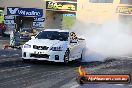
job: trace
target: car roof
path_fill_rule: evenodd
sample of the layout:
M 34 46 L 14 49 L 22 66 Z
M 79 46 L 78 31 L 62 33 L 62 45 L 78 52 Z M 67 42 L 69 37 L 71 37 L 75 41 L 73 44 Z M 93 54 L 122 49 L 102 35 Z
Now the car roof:
M 69 30 L 65 30 L 57 29 L 46 29 L 43 31 L 52 31 L 63 32 L 69 32 Z

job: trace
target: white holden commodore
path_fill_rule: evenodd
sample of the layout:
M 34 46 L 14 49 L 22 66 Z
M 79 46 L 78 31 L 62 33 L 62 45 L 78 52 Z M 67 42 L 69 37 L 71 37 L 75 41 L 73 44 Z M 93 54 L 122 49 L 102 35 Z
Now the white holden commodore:
M 25 43 L 22 48 L 22 57 L 23 61 L 36 60 L 44 60 L 49 61 L 60 62 L 69 63 L 67 62 L 74 60 L 83 58 L 82 57 L 83 51 L 85 47 L 86 43 L 85 45 L 85 40 L 81 38 L 78 38 L 75 33 L 76 32 L 72 32 L 68 30 L 52 29 L 44 29 L 46 30 L 42 31 L 35 36 L 36 37 L 32 36 L 32 39 Z

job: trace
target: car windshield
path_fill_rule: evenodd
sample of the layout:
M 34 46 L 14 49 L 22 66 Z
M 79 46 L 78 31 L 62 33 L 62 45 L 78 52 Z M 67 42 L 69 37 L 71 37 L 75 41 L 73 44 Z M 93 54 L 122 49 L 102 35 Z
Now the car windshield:
M 41 39 L 47 39 L 54 40 L 67 41 L 68 39 L 69 33 L 68 32 L 64 32 L 50 31 L 43 31 L 39 33 L 36 37 L 36 38 Z

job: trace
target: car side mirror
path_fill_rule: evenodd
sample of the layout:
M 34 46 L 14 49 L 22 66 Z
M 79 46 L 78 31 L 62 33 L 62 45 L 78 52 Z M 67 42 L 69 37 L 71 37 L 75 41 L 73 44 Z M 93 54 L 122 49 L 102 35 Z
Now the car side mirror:
M 77 38 L 76 40 L 70 40 L 70 43 L 78 43 L 78 42 Z
M 77 41 L 70 41 L 70 43 L 77 43 Z
M 31 36 L 31 39 L 35 39 L 35 36 Z
M 86 39 L 80 38 L 77 39 L 80 40 L 84 40 Z

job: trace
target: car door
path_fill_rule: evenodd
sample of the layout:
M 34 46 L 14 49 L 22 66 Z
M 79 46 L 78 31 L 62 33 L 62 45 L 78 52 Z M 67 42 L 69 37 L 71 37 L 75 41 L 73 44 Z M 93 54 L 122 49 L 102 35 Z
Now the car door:
M 79 43 L 78 45 L 78 39 L 75 33 L 76 32 L 71 32 L 70 35 L 70 55 L 72 58 L 76 58 L 78 56 L 78 52 L 79 48 L 78 50 Z

